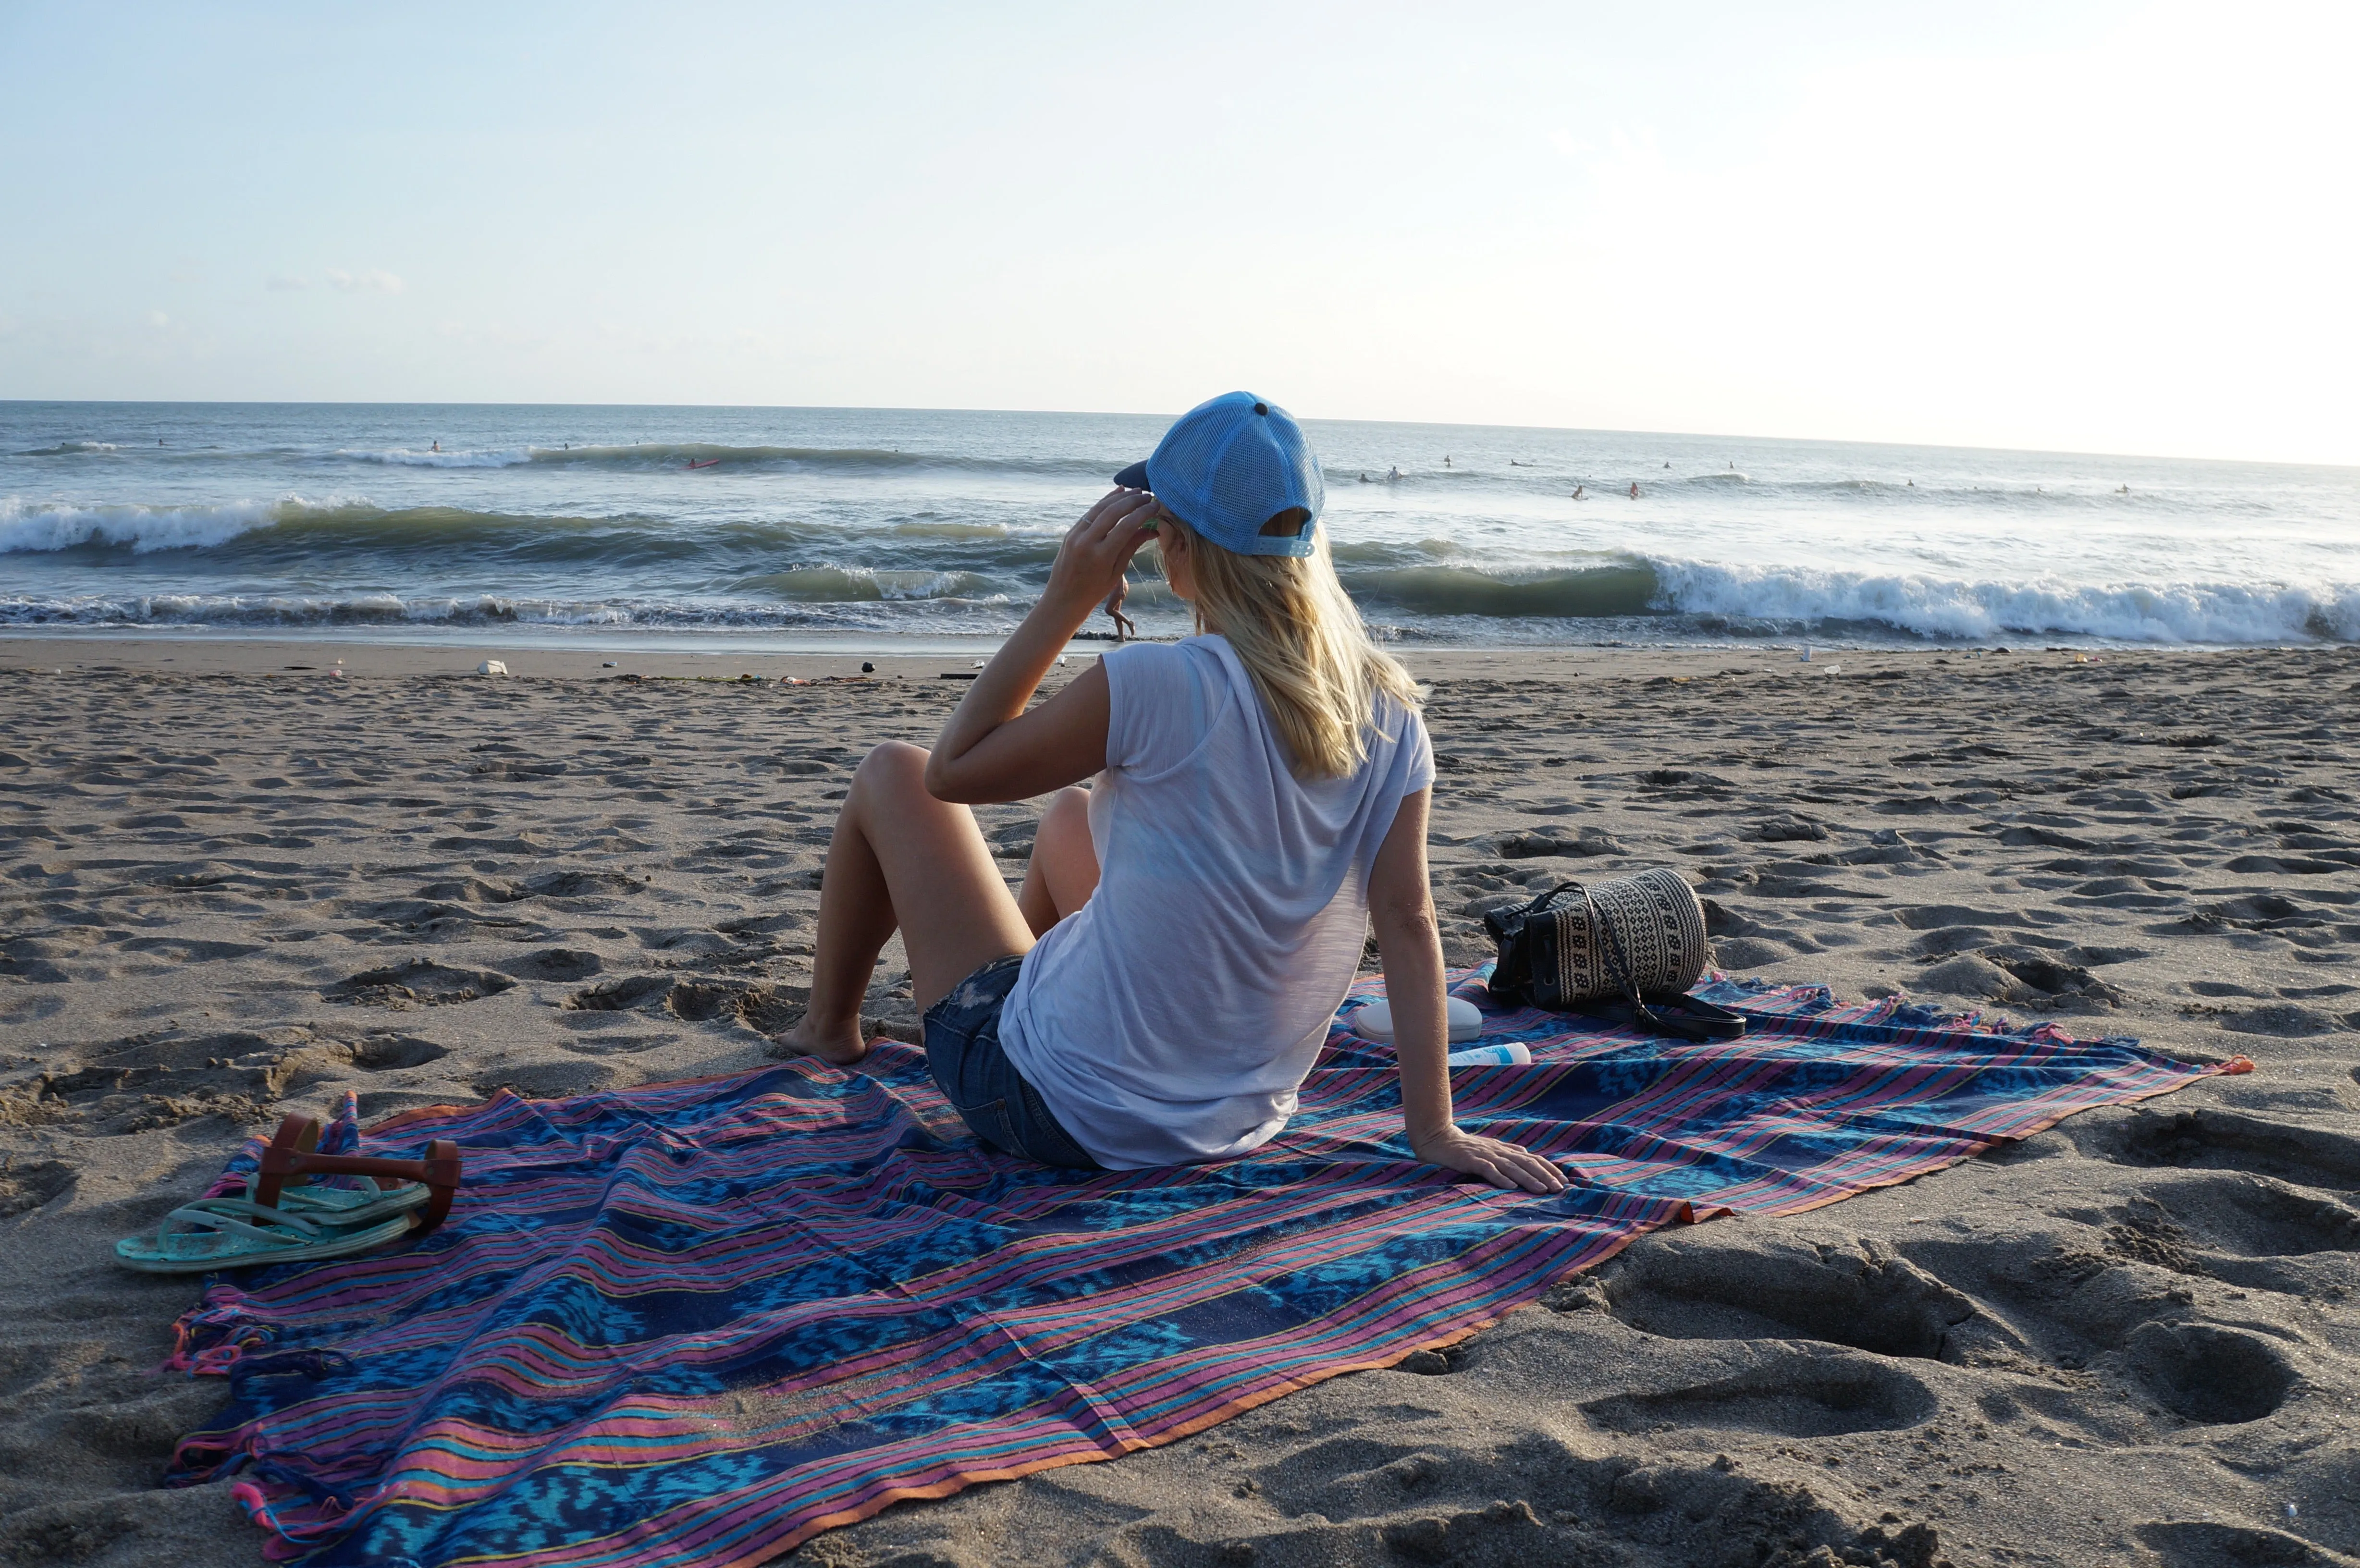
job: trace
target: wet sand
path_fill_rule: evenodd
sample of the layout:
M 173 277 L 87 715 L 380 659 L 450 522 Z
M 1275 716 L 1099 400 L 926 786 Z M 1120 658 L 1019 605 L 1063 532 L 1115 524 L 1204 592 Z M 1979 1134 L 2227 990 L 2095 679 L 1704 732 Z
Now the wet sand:
M 2360 780 L 2349 738 L 2360 702 L 2360 652 L 1885 654 L 1608 650 L 1415 655 L 1438 750 L 1434 883 L 1454 962 L 1481 958 L 1480 909 L 1557 880 L 1671 864 L 1699 886 L 1725 969 L 2140 1037 L 2172 1052 L 2257 1064 L 2143 1107 L 2099 1112 L 1953 1170 L 1787 1221 L 1722 1221 L 1655 1236 L 1451 1351 L 1324 1384 L 1165 1449 L 908 1506 L 810 1542 L 792 1560 L 825 1564 L 1613 1564 L 2346 1563 L 2360 1548 Z M 248 1132 L 356 1088 L 367 1114 L 514 1089 L 541 1096 L 755 1066 L 803 999 L 822 850 L 850 767 L 878 740 L 932 738 L 971 658 L 901 658 L 857 675 L 858 654 L 748 658 L 341 644 L 4 638 L 0 659 L 0 1561 L 111 1564 L 257 1563 L 261 1541 L 222 1487 L 154 1489 L 173 1440 L 216 1408 L 218 1383 L 150 1374 L 196 1284 L 121 1272 L 108 1247 L 199 1191 Z M 1016 877 L 1034 812 L 1013 804 L 978 813 Z M 891 1033 L 916 1021 L 890 949 L 869 1010 Z

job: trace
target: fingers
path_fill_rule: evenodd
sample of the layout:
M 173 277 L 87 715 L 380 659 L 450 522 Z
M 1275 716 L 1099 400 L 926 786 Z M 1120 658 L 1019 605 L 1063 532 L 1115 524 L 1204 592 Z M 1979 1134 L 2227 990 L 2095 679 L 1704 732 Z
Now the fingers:
M 1115 523 L 1125 517 L 1155 505 L 1153 497 L 1145 492 L 1118 488 L 1109 492 L 1092 506 L 1076 523 L 1074 533 L 1095 529 L 1110 531 Z
M 1094 523 L 1110 508 L 1131 497 L 1134 497 L 1142 493 L 1117 487 L 1103 496 L 1086 512 L 1076 527 L 1087 526 Z
M 1564 1191 L 1568 1184 L 1564 1173 L 1548 1160 L 1517 1146 L 1489 1138 L 1470 1138 L 1453 1153 L 1459 1157 L 1443 1161 L 1465 1173 L 1478 1176 L 1496 1188 L 1546 1194 Z
M 1065 539 L 1067 545 L 1083 543 L 1112 528 L 1114 520 L 1135 507 L 1137 498 L 1143 493 L 1118 488 L 1109 492 L 1088 508 L 1069 529 Z
M 1113 570 L 1119 574 L 1127 572 L 1132 561 L 1140 550 L 1155 537 L 1142 527 L 1120 527 L 1111 541 L 1116 552 L 1112 563 Z
M 1153 516 L 1157 502 L 1146 492 L 1117 488 L 1090 507 L 1067 531 L 1051 570 L 1050 593 L 1062 600 L 1089 603 L 1101 599 L 1122 576 L 1132 556 L 1150 536 L 1138 524 L 1140 519 Z
M 1117 490 L 1092 506 L 1069 530 L 1065 540 L 1066 549 L 1101 557 L 1110 546 L 1120 551 L 1120 559 L 1124 562 L 1149 536 L 1142 524 L 1154 514 L 1155 499 L 1143 492 Z
M 1157 504 L 1153 496 L 1143 492 L 1122 492 L 1113 505 L 1102 506 L 1089 527 L 1087 537 L 1100 540 L 1119 540 L 1128 549 L 1134 549 L 1146 535 L 1142 524 L 1153 516 Z
M 1517 1182 L 1524 1190 L 1538 1193 L 1552 1193 L 1564 1191 L 1568 1183 L 1562 1172 L 1546 1161 L 1522 1150 L 1515 1150 L 1519 1158 L 1513 1164 Z
M 1528 1192 L 1553 1192 L 1564 1190 L 1568 1183 L 1563 1172 L 1546 1159 L 1513 1144 L 1493 1143 L 1503 1164 L 1513 1173 L 1519 1185 Z

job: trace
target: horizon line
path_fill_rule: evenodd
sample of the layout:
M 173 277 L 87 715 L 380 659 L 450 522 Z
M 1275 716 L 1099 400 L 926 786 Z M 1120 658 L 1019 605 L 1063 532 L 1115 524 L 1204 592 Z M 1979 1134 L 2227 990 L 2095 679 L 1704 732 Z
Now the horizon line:
M 223 408 L 627 408 L 802 412 L 951 414 L 1036 417 L 1174 419 L 1182 411 L 936 407 L 928 405 L 785 404 L 702 402 L 380 400 L 343 399 L 23 397 L 0 396 L 0 408 L 15 405 Z M 1557 434 L 1654 437 L 1691 441 L 1729 441 L 2019 455 L 2360 471 L 2360 463 L 2089 451 L 2067 448 L 1998 446 L 1925 441 L 1909 441 L 1838 437 L 1759 435 L 1743 433 L 1436 420 L 1355 419 L 1303 414 L 1299 418 L 1314 423 L 1477 430 L 1517 430 Z

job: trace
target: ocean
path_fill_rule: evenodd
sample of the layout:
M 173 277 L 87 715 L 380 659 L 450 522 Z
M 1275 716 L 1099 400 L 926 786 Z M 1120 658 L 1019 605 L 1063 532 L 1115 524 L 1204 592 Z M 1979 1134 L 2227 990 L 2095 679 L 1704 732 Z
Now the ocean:
M 38 403 L 0 401 L 0 633 L 119 631 L 517 642 L 727 650 L 894 648 L 1007 632 L 1043 583 L 1060 536 L 1121 466 L 1151 451 L 1166 416 L 755 408 Z M 1327 527 L 1343 579 L 1381 636 L 1429 646 L 1732 645 L 1808 640 L 1841 646 L 2278 645 L 2360 641 L 2360 469 L 1664 434 L 1306 420 L 1328 478 Z M 1183 633 L 1186 610 L 1142 569 L 1131 607 L 1147 635 Z

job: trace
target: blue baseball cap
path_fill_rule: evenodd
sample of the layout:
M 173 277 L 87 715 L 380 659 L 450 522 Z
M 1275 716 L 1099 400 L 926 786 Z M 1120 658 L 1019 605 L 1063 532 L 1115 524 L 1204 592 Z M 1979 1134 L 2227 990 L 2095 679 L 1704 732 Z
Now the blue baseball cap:
M 1299 426 L 1284 409 L 1246 391 L 1236 391 L 1202 403 L 1175 421 L 1146 462 L 1131 465 L 1113 476 L 1116 485 L 1152 492 L 1169 513 L 1201 536 L 1239 554 L 1306 557 L 1313 551 L 1313 530 L 1325 499 L 1320 469 Z

